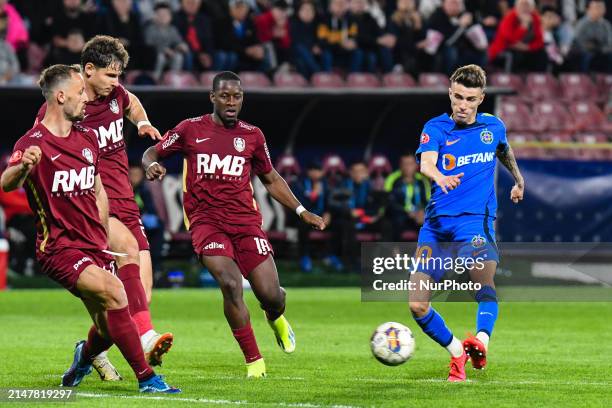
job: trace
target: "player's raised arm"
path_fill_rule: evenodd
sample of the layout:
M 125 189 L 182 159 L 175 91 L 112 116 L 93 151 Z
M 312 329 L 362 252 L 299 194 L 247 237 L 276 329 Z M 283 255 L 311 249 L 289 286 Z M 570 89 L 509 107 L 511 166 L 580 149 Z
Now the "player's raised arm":
M 0 181 L 3 191 L 8 192 L 21 187 L 33 167 L 40 162 L 42 155 L 41 147 L 35 146 L 30 146 L 22 153 L 17 149 L 9 161 L 9 166 L 2 174 Z
M 145 110 L 137 96 L 130 92 L 128 92 L 129 100 L 129 105 L 125 111 L 126 116 L 138 129 L 138 135 L 141 137 L 149 137 L 154 140 L 161 140 L 162 138 L 160 133 L 149 121 Z
M 460 180 L 464 173 L 460 173 L 455 175 L 445 175 L 440 172 L 436 166 L 438 158 L 438 152 L 434 151 L 428 151 L 421 153 L 421 172 L 436 183 L 442 190 L 445 193 L 458 187 L 462 180 Z
M 109 231 L 108 221 L 109 217 L 109 211 L 108 198 L 100 177 L 100 175 L 96 175 L 94 187 L 96 195 L 96 203 L 98 208 L 100 219 L 108 235 Z
M 162 180 L 166 173 L 166 168 L 157 161 L 160 159 L 159 154 L 154 145 L 147 149 L 143 155 L 142 160 L 142 165 L 145 171 L 146 176 L 148 180 L 153 180 L 157 179 Z
M 510 172 L 515 180 L 515 184 L 512 189 L 510 197 L 513 202 L 517 203 L 523 199 L 524 191 L 524 180 L 517 163 L 512 149 L 509 144 L 500 144 L 496 152 L 496 156 L 500 161 Z
M 296 212 L 301 219 L 306 223 L 319 230 L 324 230 L 326 226 L 325 223 L 321 217 L 306 210 L 297 199 L 282 176 L 274 169 L 269 172 L 258 176 L 271 196 L 280 203 Z

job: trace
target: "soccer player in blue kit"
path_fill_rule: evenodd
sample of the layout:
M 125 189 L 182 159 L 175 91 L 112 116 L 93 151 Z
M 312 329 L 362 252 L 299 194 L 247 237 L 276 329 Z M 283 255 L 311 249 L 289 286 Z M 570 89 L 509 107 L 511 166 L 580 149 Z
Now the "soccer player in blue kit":
M 495 241 L 494 222 L 497 208 L 494 181 L 496 163 L 495 156 L 509 170 L 515 181 L 509 198 L 516 204 L 523 198 L 524 181 L 506 137 L 506 130 L 502 121 L 494 115 L 476 112 L 483 100 L 487 74 L 478 65 L 467 65 L 457 69 L 451 76 L 449 94 L 453 115 L 443 114 L 425 123 L 417 153 L 421 166 L 421 172 L 433 181 L 430 201 L 426 209 L 425 221 L 418 238 L 419 254 L 428 247 L 427 256 L 435 257 L 436 243 L 451 243 L 469 248 L 483 260 L 480 268 L 474 267 L 469 270 L 471 282 L 481 284 L 481 288 L 475 293 L 475 299 L 478 303 L 476 335 L 468 337 L 463 343 L 453 335 L 438 312 L 431 305 L 431 292 L 424 283 L 439 282 L 445 271 L 421 271 L 413 273 L 410 279 L 415 289 L 410 292 L 410 310 L 416 322 L 429 337 L 448 350 L 452 357 L 448 381 L 462 381 L 466 380 L 465 365 L 470 358 L 474 369 L 484 369 L 489 340 L 498 314 L 498 308 L 494 277 L 499 258 Z

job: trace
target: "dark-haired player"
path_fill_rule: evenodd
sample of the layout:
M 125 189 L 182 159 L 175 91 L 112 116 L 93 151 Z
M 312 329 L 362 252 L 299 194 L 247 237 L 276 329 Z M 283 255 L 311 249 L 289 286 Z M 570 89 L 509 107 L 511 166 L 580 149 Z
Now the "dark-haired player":
M 437 256 L 435 249 L 438 243 L 455 243 L 465 247 L 484 260 L 484 268 L 472 268 L 469 272 L 471 280 L 483 286 L 474 295 L 478 303 L 476 336 L 471 336 L 462 343 L 450 331 L 442 318 L 430 304 L 431 293 L 421 287 L 421 282 L 440 280 L 444 274 L 442 270 L 415 272 L 410 279 L 418 290 L 411 291 L 410 308 L 415 320 L 427 335 L 449 351 L 451 358 L 449 381 L 465 381 L 465 365 L 469 357 L 475 369 L 484 369 L 489 340 L 498 314 L 498 307 L 494 279 L 497 264 L 499 259 L 495 242 L 494 222 L 497 206 L 494 186 L 495 156 L 510 171 L 515 181 L 510 198 L 516 203 L 523 199 L 524 181 L 506 137 L 506 129 L 501 120 L 490 114 L 476 112 L 483 100 L 486 83 L 485 72 L 478 65 L 468 65 L 455 70 L 450 79 L 451 85 L 449 91 L 452 115 L 444 114 L 427 121 L 420 138 L 420 146 L 417 151 L 421 164 L 421 172 L 433 181 L 430 201 L 426 209 L 425 222 L 419 233 L 418 242 L 419 249 L 434 248 L 430 255 Z
M 262 228 L 262 218 L 253 196 L 251 173 L 257 174 L 271 196 L 296 212 L 305 223 L 322 230 L 326 225 L 320 217 L 307 211 L 297 200 L 282 177 L 273 168 L 264 136 L 260 129 L 238 119 L 244 99 L 240 79 L 235 73 L 225 71 L 214 77 L 210 99 L 214 106 L 214 113 L 183 121 L 166 133 L 163 139 L 145 152 L 142 162 L 148 179 L 161 179 L 167 170 L 157 161 L 174 153 L 182 153 L 184 157 L 184 206 L 187 226 L 191 233 L 193 247 L 201 262 L 211 273 L 219 284 L 224 298 L 224 312 L 233 333 L 245 356 L 248 377 L 263 377 L 266 373 L 264 361 L 260 354 L 250 322 L 249 313 L 243 299 L 242 276 L 248 280 L 275 334 L 279 346 L 288 354 L 295 350 L 295 335 L 283 314 L 285 310 L 285 291 L 280 286 L 272 249 Z
M 161 357 L 172 347 L 173 337 L 171 333 L 158 334 L 153 328 L 149 309 L 152 285 L 152 265 L 148 242 L 129 180 L 129 164 L 123 134 L 124 116 L 138 127 L 139 137 L 149 137 L 155 140 L 161 139 L 161 135 L 149 122 L 145 111 L 138 98 L 119 84 L 119 77 L 129 61 L 128 53 L 118 39 L 107 36 L 96 36 L 86 43 L 81 54 L 81 66 L 89 99 L 84 117 L 79 123 L 93 129 L 98 139 L 100 151 L 100 177 L 108 195 L 109 209 L 109 250 L 121 255 L 116 256 L 119 277 L 124 284 L 128 296 L 131 314 L 137 325 L 143 349 L 151 366 L 161 364 Z M 104 352 L 94 360 L 94 366 L 103 380 L 109 381 L 122 379 Z M 38 112 L 37 120 L 41 120 L 47 107 L 45 103 Z
M 89 332 L 88 339 L 77 343 L 72 364 L 62 377 L 62 386 L 77 386 L 91 370 L 94 357 L 115 343 L 139 380 L 139 391 L 173 393 L 181 391 L 170 387 L 154 372 L 145 359 L 135 323 L 131 316 L 124 284 L 115 275 L 115 262 L 107 250 L 108 201 L 99 172 L 100 151 L 95 133 L 91 129 L 74 123 L 82 120 L 86 112 L 85 104 L 88 98 L 79 66 L 55 65 L 42 72 L 39 84 L 47 103 L 45 116 L 16 143 L 7 169 L 3 172 L 0 183 L 4 191 L 11 191 L 25 185 L 29 203 L 37 218 L 37 241 L 36 256 L 45 274 L 82 299 L 94 323 Z

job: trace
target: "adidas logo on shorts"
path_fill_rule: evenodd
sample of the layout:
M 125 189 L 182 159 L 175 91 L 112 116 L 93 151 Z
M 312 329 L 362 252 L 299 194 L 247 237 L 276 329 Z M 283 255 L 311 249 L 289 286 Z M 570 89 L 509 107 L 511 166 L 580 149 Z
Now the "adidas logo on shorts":
M 225 249 L 225 245 L 221 243 L 215 242 L 210 242 L 212 243 L 208 243 L 203 249 L 205 250 L 220 249 Z

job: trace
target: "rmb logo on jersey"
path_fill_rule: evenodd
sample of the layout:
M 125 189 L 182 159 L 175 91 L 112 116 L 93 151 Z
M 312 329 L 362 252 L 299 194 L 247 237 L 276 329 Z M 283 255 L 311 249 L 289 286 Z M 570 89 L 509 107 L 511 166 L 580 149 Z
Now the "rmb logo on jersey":
M 197 173 L 202 174 L 215 174 L 217 170 L 221 170 L 222 175 L 238 177 L 242 175 L 244 166 L 246 159 L 240 156 L 227 155 L 221 159 L 218 154 L 197 154 Z
M 471 240 L 471 244 L 473 247 L 474 248 L 479 248 L 483 247 L 486 243 L 486 239 L 480 235 L 478 234 L 479 235 L 475 235 Z
M 429 142 L 430 140 L 430 138 L 428 134 L 423 132 L 420 138 L 420 142 L 421 144 L 425 144 Z
M 109 108 L 112 113 L 117 114 L 119 113 L 119 107 L 118 103 L 116 99 L 112 99 L 110 103 L 109 104 Z
M 237 137 L 233 141 L 235 149 L 239 152 L 243 152 L 245 149 L 245 141 L 243 138 Z
M 82 167 L 79 171 L 73 169 L 56 171 L 54 174 L 52 189 L 52 193 L 71 193 L 77 190 L 83 191 L 91 189 L 94 187 L 95 175 L 95 166 Z
M 93 164 L 94 160 L 93 159 L 93 155 L 92 151 L 88 148 L 84 148 L 82 151 L 82 154 L 85 159 L 91 164 Z
M 98 130 L 94 130 L 98 139 L 100 149 L 106 148 L 109 144 L 114 144 L 123 141 L 123 118 L 120 118 L 111 122 L 108 128 L 104 126 L 99 126 Z
M 480 134 L 481 141 L 486 144 L 491 144 L 493 141 L 493 133 L 487 129 L 484 129 Z

